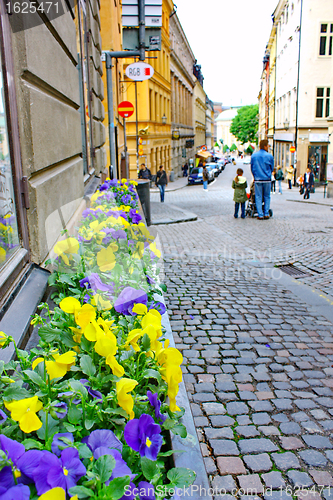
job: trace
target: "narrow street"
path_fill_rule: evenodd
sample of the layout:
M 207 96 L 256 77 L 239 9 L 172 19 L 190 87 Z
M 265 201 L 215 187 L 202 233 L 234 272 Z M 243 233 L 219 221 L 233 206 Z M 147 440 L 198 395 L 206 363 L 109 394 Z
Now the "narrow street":
M 324 200 L 322 191 L 315 193 L 310 199 L 317 204 L 303 203 L 296 187 L 289 191 L 285 183 L 283 195 L 273 194 L 270 202 L 275 216 L 271 220 L 234 219 L 231 182 L 240 163 L 235 166 L 229 164 L 205 194 L 201 186 L 192 186 L 166 193 L 165 212 L 169 205 L 196 214 L 198 220 L 184 223 L 156 226 L 163 252 L 164 266 L 164 280 L 168 288 L 167 296 L 169 313 L 175 341 L 184 356 L 183 372 L 199 439 L 212 487 L 228 494 L 225 498 L 261 494 L 266 498 L 331 498 L 333 459 L 333 390 L 333 316 L 330 310 L 333 300 L 332 265 L 333 223 L 329 200 Z M 292 264 L 306 274 L 296 279 L 276 268 L 282 264 Z M 250 182 L 249 165 L 244 165 L 245 174 Z M 156 203 L 159 198 L 154 192 L 151 200 Z

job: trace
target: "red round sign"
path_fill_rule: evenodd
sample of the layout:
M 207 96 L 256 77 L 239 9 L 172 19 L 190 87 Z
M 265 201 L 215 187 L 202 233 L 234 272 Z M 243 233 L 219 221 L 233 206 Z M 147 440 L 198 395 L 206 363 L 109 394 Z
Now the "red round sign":
M 122 101 L 118 106 L 118 112 L 120 116 L 124 118 L 128 118 L 133 115 L 134 111 L 134 107 L 132 103 L 128 101 Z
M 296 149 L 296 147 L 295 146 L 291 146 L 290 148 L 290 152 L 293 153 L 295 153 Z

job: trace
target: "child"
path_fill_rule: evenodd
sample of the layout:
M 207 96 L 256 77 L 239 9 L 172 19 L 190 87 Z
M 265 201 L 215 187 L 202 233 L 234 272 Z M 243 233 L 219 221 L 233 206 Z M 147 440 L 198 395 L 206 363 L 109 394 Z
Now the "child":
M 245 219 L 245 203 L 247 200 L 247 195 L 246 191 L 247 185 L 247 181 L 245 177 L 243 177 L 243 170 L 240 168 L 237 169 L 237 174 L 235 178 L 232 183 L 232 187 L 234 190 L 234 197 L 233 199 L 235 203 L 235 208 L 234 217 L 238 219 L 239 206 L 241 203 L 241 218 Z

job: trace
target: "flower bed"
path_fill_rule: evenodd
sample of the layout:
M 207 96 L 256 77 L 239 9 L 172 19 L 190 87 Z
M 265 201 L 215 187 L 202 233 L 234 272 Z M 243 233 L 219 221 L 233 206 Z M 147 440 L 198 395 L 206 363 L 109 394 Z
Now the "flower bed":
M 194 472 L 186 468 L 175 468 L 170 461 L 169 431 L 186 438 L 186 429 L 180 421 L 183 411 L 177 405 L 176 398 L 182 377 L 182 354 L 165 339 L 161 320 L 166 306 L 153 297 L 163 293 L 157 283 L 159 252 L 137 209 L 138 203 L 134 182 L 107 180 L 93 196 L 91 208 L 84 211 L 77 237 L 68 237 L 54 246 L 56 258 L 50 262 L 55 268 L 48 282 L 56 289 L 52 297 L 57 306 L 51 312 L 47 303 L 39 305 L 45 317 L 36 314 L 31 323 L 39 326 L 39 345 L 28 353 L 16 348 L 17 359 L 7 364 L 0 362 L 0 386 L 2 405 L 0 409 L 0 500 L 62 500 L 68 497 L 111 500 L 126 499 L 151 499 L 178 498 L 175 489 L 189 486 L 195 479 Z M 8 332 L 0 334 L 0 346 L 5 347 L 13 340 Z

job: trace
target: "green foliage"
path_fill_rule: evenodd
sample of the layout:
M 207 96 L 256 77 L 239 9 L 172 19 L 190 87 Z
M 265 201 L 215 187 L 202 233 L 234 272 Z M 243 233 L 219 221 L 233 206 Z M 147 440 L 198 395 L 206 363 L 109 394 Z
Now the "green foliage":
M 258 133 L 258 105 L 254 104 L 256 105 L 244 106 L 238 110 L 237 114 L 233 120 L 230 128 L 230 132 L 243 144 L 250 142 L 258 142 L 257 131 Z
M 228 145 L 224 145 L 223 148 L 223 153 L 225 153 L 229 150 L 229 146 Z
M 230 151 L 234 151 L 238 150 L 237 146 L 233 143 L 230 149 Z

